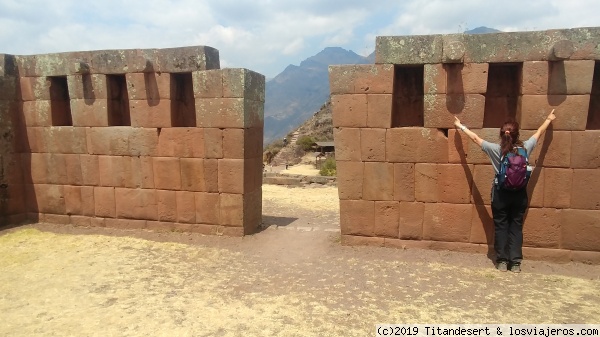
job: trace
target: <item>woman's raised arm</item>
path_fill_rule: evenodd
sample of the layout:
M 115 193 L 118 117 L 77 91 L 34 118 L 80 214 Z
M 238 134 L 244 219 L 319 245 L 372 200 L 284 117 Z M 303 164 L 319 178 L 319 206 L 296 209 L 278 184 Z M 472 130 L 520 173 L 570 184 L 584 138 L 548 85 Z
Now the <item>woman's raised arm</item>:
M 546 130 L 547 128 L 550 124 L 556 117 L 554 114 L 555 109 L 553 109 L 546 119 L 534 134 L 532 137 L 536 138 L 536 142 Z
M 465 126 L 461 124 L 460 120 L 455 116 L 454 115 L 455 119 L 454 125 L 458 128 L 462 130 L 471 140 L 481 146 L 484 140 L 482 139 L 476 134 L 470 130 Z

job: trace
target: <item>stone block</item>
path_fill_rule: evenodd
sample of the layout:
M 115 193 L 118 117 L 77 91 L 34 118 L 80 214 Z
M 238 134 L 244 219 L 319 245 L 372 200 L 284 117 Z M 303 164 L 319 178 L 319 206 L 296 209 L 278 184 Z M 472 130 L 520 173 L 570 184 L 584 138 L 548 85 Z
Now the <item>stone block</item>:
M 177 208 L 176 191 L 160 190 L 156 190 L 157 212 L 157 221 L 177 222 Z
M 219 173 L 218 160 L 212 159 L 186 158 L 180 158 L 181 173 L 182 189 L 188 191 L 214 192 L 218 192 L 218 181 Z M 233 180 L 239 181 L 242 180 L 242 175 Z
M 242 227 L 244 222 L 243 215 L 244 215 L 243 208 L 243 194 L 233 194 L 221 193 L 220 196 L 219 203 L 220 215 L 219 213 L 220 224 L 224 226 L 235 226 Z
M 71 186 L 68 185 L 64 186 L 65 204 L 65 214 L 70 215 L 95 216 L 94 188 L 90 186 Z
M 393 180 L 394 196 L 394 200 L 403 201 L 415 201 L 415 173 L 414 164 L 410 163 L 394 163 L 394 176 Z
M 130 106 L 131 126 L 135 127 L 152 128 L 167 128 L 172 126 L 171 100 L 167 99 L 160 99 L 156 100 L 130 100 Z
M 462 242 L 469 242 L 470 238 L 472 215 L 473 206 L 469 204 L 460 205 L 441 203 L 426 203 L 424 208 L 423 229 L 423 239 L 437 241 Z
M 11 128 L 17 125 L 22 126 L 24 123 L 21 121 L 22 111 L 19 106 L 20 102 L 9 100 L 0 100 L 0 127 L 6 127 Z
M 482 244 L 493 245 L 495 232 L 495 227 L 492 216 L 491 206 L 487 205 L 473 205 L 472 217 L 471 224 L 471 230 L 469 242 Z
M 391 94 L 393 91 L 394 69 L 392 64 L 379 64 L 375 65 L 333 65 L 329 67 L 329 72 L 330 90 L 332 95 L 341 94 L 357 94 L 361 93 L 378 94 Z
M 180 127 L 176 128 L 163 128 L 158 136 L 157 152 L 158 156 L 167 157 L 192 157 L 201 158 L 205 157 L 205 149 L 204 130 L 200 128 L 189 128 Z
M 147 220 L 131 219 L 121 219 L 123 218 L 116 219 L 106 218 L 105 221 L 105 225 L 107 228 L 111 228 L 123 230 L 133 230 L 146 229 Z
M 246 158 L 245 153 L 245 146 L 246 148 L 245 140 L 246 138 L 245 133 L 247 133 L 249 129 L 225 129 L 222 131 L 223 139 L 223 157 L 226 159 L 242 159 Z
M 260 188 L 252 192 L 244 194 L 244 234 L 252 234 L 258 232 L 262 223 L 262 190 Z
M 388 129 L 386 133 L 386 160 L 390 162 L 410 162 L 415 163 L 419 162 L 440 163 L 448 163 L 448 141 L 446 136 L 440 130 L 415 127 L 406 127 L 408 128 Z
M 51 100 L 50 94 L 51 80 L 47 77 L 20 77 L 19 80 L 21 99 L 23 101 Z M 7 97 L 2 99 L 8 99 Z
M 536 168 L 532 173 L 529 181 L 527 187 L 527 193 L 529 200 L 529 206 L 541 208 L 544 204 L 544 195 L 545 177 L 544 172 L 545 168 Z
M 195 193 L 187 191 L 176 191 L 177 215 L 177 222 L 184 223 L 196 223 L 196 214 Z
M 100 185 L 100 181 L 99 176 L 100 176 L 99 169 L 99 156 L 91 155 L 80 155 L 79 158 L 81 166 L 82 179 L 84 185 L 90 185 L 95 186 Z
M 29 127 L 32 126 L 52 126 L 52 116 L 50 100 L 39 100 L 35 101 L 29 101 L 23 102 L 22 106 L 23 112 L 23 119 L 25 126 Z
M 399 239 L 421 240 L 423 236 L 423 224 L 425 205 L 424 203 L 414 202 L 399 202 Z
M 46 152 L 69 154 L 84 154 L 88 153 L 87 149 L 86 134 L 86 129 L 81 127 L 61 126 L 54 126 L 56 127 L 40 128 L 38 135 L 42 138 L 41 140 L 46 144 L 45 147 Z
M 392 112 L 392 107 L 393 99 L 391 94 L 367 94 L 367 127 L 374 128 L 391 128 Z
M 537 248 L 531 247 L 524 247 L 522 248 L 524 258 L 528 260 L 535 260 L 548 261 L 558 263 L 567 263 L 571 261 L 571 251 L 567 250 L 559 249 Z
M 163 100 L 169 101 L 171 98 L 171 78 L 170 74 L 166 73 L 145 72 L 145 73 L 126 73 L 127 93 L 130 100 L 145 100 L 152 102 Z
M 592 84 L 595 62 L 594 60 L 569 60 L 565 61 L 559 61 L 549 62 L 547 67 L 548 77 L 546 78 L 547 88 L 547 94 L 552 95 L 585 95 L 591 93 Z
M 70 224 L 76 227 L 91 227 L 92 225 L 91 219 L 93 219 L 88 216 L 84 216 L 72 215 L 68 218 L 70 219 Z
M 100 127 L 104 127 L 109 126 L 107 103 L 106 99 L 97 99 L 93 100 L 79 99 L 71 99 L 70 104 L 73 126 Z
M 424 100 L 424 126 L 428 128 L 444 128 L 449 129 L 454 128 L 454 117 L 458 117 L 462 123 L 473 128 L 479 128 L 483 127 L 484 112 L 485 106 L 485 96 L 478 94 L 440 94 L 436 95 L 425 95 Z
M 523 245 L 525 246 L 545 248 L 559 248 L 561 228 L 561 218 L 560 211 L 555 209 L 541 208 L 529 208 L 526 213 L 523 228 Z
M 98 160 L 99 164 L 99 177 L 101 186 L 124 187 L 129 186 L 128 182 L 130 179 L 130 157 L 116 156 L 99 156 Z
M 77 186 L 84 185 L 84 182 L 81 168 L 80 155 L 76 154 L 66 154 L 65 157 L 65 161 L 67 181 L 66 183 L 69 185 L 75 185 Z
M 579 131 L 570 133 L 571 156 L 570 167 L 578 169 L 580 168 L 595 169 L 600 168 L 600 143 L 600 130 L 587 130 L 585 131 Z M 558 143 L 562 140 L 556 139 L 556 147 L 565 147 L 569 145 L 565 143 Z M 555 140 L 553 140 L 551 144 L 553 144 Z
M 56 214 L 40 214 L 40 217 L 39 222 L 46 223 L 57 224 L 62 225 L 71 223 L 70 222 L 70 218 L 68 215 Z
M 399 206 L 399 202 L 395 201 L 375 201 L 375 217 L 374 232 L 375 236 L 382 237 L 387 237 L 398 238 L 399 229 L 398 228 L 400 208 Z
M 350 95 L 331 95 L 331 104 L 333 120 L 333 127 L 340 127 L 359 128 L 367 126 L 368 107 L 366 94 L 354 94 Z
M 69 92 L 69 96 L 71 100 L 76 99 L 81 100 L 88 105 L 91 105 L 97 101 L 107 100 L 107 88 L 106 75 L 102 74 L 75 74 L 67 76 L 67 80 Z
M 559 116 L 552 124 L 554 130 L 567 130 L 571 131 L 580 130 L 585 130 L 587 119 L 587 112 L 589 107 L 590 99 L 590 95 L 522 95 L 521 111 L 517 113 L 517 119 L 522 129 L 530 129 L 535 130 L 543 123 L 549 113 L 554 109 L 557 116 Z
M 28 197 L 28 203 L 34 201 L 35 203 L 34 208 L 41 213 L 56 214 L 65 214 L 66 212 L 64 185 L 35 184 L 33 187 L 34 196 L 32 200 L 31 196 Z
M 558 167 L 567 168 L 571 166 L 572 158 L 572 151 L 578 152 L 572 144 L 572 132 L 562 131 L 555 131 L 550 129 L 543 135 L 543 139 L 539 139 L 535 149 L 529 159 L 530 163 L 537 166 L 552 167 Z M 528 139 L 525 137 L 520 137 L 523 139 Z
M 192 73 L 194 93 L 194 98 L 219 98 L 223 97 L 223 70 L 219 69 L 213 70 L 197 71 Z
M 560 248 L 583 251 L 600 251 L 600 243 L 597 238 L 600 237 L 600 210 L 576 210 L 570 209 L 560 211 L 561 217 L 560 224 L 560 235 L 561 241 Z M 598 197 L 594 200 L 600 200 Z
M 366 200 L 371 200 L 388 201 L 393 200 L 394 184 L 394 166 L 392 163 L 378 162 L 364 162 L 363 187 L 362 198 Z
M 462 63 L 464 59 L 464 56 L 466 49 L 464 42 L 464 34 L 450 34 L 442 36 L 443 42 L 443 54 L 442 59 L 444 63 Z
M 227 68 L 221 70 L 222 78 L 223 97 L 228 98 L 243 98 L 264 103 L 265 99 L 265 76 L 247 69 L 241 69 Z
M 571 202 L 572 181 L 573 169 L 564 169 L 544 168 L 544 199 L 543 206 L 549 208 L 570 208 Z
M 0 76 L 16 76 L 18 75 L 16 58 L 14 55 L 6 54 L 0 54 Z
M 116 217 L 120 218 L 150 220 L 157 220 L 157 202 L 155 189 L 149 189 L 115 188 Z
M 443 42 L 442 35 L 414 35 L 412 36 L 377 36 L 376 41 L 376 49 L 375 64 L 417 64 L 442 63 L 443 47 Z
M 196 118 L 198 127 L 213 128 L 239 128 L 262 127 L 264 120 L 264 104 L 258 101 L 254 101 L 242 98 L 198 98 L 195 100 L 196 108 Z
M 108 217 L 112 218 L 116 217 L 115 187 L 94 187 L 94 192 L 95 214 L 98 217 Z
M 359 161 L 346 161 L 336 160 L 337 172 L 337 182 L 339 198 L 343 200 L 351 199 L 352 200 L 358 200 L 362 199 L 364 167 L 364 163 Z
M 463 134 L 460 130 L 454 129 L 448 129 L 448 149 L 449 163 L 466 163 L 468 158 L 467 157 L 467 151 L 470 145 L 470 140 L 467 135 Z
M 438 63 L 433 64 L 424 64 L 424 94 L 445 94 L 447 91 L 446 87 L 447 83 L 446 76 L 446 70 L 444 64 Z
M 470 203 L 470 193 L 472 184 L 473 170 L 472 165 L 463 165 L 447 164 L 443 165 L 435 164 L 417 163 L 415 166 L 415 200 L 423 202 L 433 202 L 466 203 Z
M 341 244 L 344 246 L 357 246 L 380 247 L 384 247 L 386 242 L 387 238 L 376 237 L 372 237 L 353 235 L 341 235 Z
M 213 128 L 206 128 L 203 130 L 204 134 L 204 154 L 205 158 L 218 159 L 223 158 L 223 132 L 221 129 Z
M 168 48 L 156 50 L 156 57 L 158 61 L 158 69 L 157 71 L 169 73 L 190 72 L 212 69 L 220 69 L 219 53 L 217 49 L 206 46 L 189 46 L 191 47 Z
M 258 157 L 256 158 L 250 158 L 244 160 L 244 170 L 243 174 L 244 184 L 244 194 L 258 190 L 260 190 L 262 185 L 262 179 L 263 169 L 262 158 Z
M 223 193 L 240 194 L 245 193 L 244 178 L 244 160 L 238 159 L 218 159 L 218 180 L 219 192 Z
M 87 147 L 90 154 L 114 155 L 119 156 L 153 156 L 157 154 L 158 140 L 158 133 L 156 129 L 150 128 L 136 128 L 120 126 L 115 126 L 108 128 L 88 128 L 87 133 L 88 143 Z
M 213 193 L 195 192 L 195 206 L 196 211 L 195 218 L 197 223 L 206 224 L 211 224 L 216 225 L 220 224 L 221 207 L 220 202 L 220 195 L 217 193 Z M 235 211 L 239 211 L 232 203 L 236 201 L 236 197 L 230 197 L 228 194 L 226 197 L 227 207 L 229 207 Z M 236 220 L 226 216 L 229 221 Z M 239 216 L 239 214 L 233 214 L 231 215 Z
M 495 171 L 492 165 L 473 165 L 473 185 L 471 195 L 471 202 L 477 205 L 491 205 L 491 191 L 495 177 Z
M 359 200 L 340 200 L 340 217 L 341 235 L 350 235 L 375 236 L 375 225 L 374 227 L 375 219 L 375 201 Z
M 446 74 L 445 78 L 446 82 L 446 89 L 445 93 L 450 94 L 485 94 L 487 90 L 488 71 L 489 65 L 488 63 L 457 63 L 453 64 L 444 64 L 444 70 Z
M 154 157 L 153 160 L 153 168 L 154 184 L 155 188 L 159 189 L 168 190 L 181 190 L 181 177 L 180 160 L 179 158 L 165 157 Z
M 572 261 L 577 262 L 588 264 L 592 264 L 596 265 L 600 264 L 600 252 L 586 251 L 567 251 L 570 253 L 570 257 Z
M 126 182 L 126 187 L 135 188 L 154 188 L 154 184 L 153 163 L 152 157 L 138 157 L 134 156 L 129 158 L 130 160 L 127 166 L 130 168 L 129 178 Z
M 2 216 L 23 214 L 27 212 L 26 202 L 29 202 L 26 198 L 26 193 L 24 189 L 24 185 L 21 183 L 13 183 L 9 182 L 4 188 L 3 195 L 0 197 L 3 203 L 1 207 L 2 212 Z M 12 224 L 17 222 L 8 222 Z
M 573 172 L 573 176 L 571 194 L 571 208 L 577 209 L 600 210 L 600 170 L 596 169 L 575 169 Z
M 333 131 L 334 135 L 335 155 L 336 160 L 341 161 L 361 161 L 361 150 L 358 144 L 361 144 L 361 129 L 357 128 L 334 128 Z
M 360 136 L 361 156 L 361 160 L 367 162 L 381 162 L 385 161 L 386 135 L 386 129 L 370 129 L 360 129 Z M 355 138 L 352 143 L 356 142 Z

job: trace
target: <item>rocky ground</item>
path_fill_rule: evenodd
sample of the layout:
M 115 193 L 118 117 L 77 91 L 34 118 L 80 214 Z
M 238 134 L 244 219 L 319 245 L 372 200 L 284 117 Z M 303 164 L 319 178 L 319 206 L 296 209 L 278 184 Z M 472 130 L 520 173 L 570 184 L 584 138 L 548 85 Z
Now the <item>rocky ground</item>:
M 377 323 L 600 323 L 600 266 L 525 261 L 522 274 L 497 272 L 486 255 L 367 247 L 345 247 L 340 245 L 337 189 L 333 187 L 313 187 L 293 188 L 264 185 L 263 231 L 240 239 L 182 233 L 155 233 L 142 230 L 128 231 L 99 228 L 76 228 L 64 225 L 37 224 L 0 231 L 0 311 L 2 315 L 1 336 L 372 336 Z

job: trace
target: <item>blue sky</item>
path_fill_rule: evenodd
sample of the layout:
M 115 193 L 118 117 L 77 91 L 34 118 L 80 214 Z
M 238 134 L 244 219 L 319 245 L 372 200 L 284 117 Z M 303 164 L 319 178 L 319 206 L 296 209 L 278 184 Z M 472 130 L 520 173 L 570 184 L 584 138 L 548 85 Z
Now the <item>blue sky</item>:
M 247 68 L 262 73 L 271 79 L 289 64 L 296 64 L 328 46 L 339 46 L 366 56 L 374 50 L 375 37 L 381 35 L 398 35 L 455 33 L 481 26 L 486 26 L 507 31 L 600 26 L 600 0 L 527 0 L 508 0 L 498 1 L 476 0 L 382 0 L 376 1 L 354 0 L 153 0 L 87 0 L 0 0 L 0 53 L 21 55 L 82 50 L 176 47 L 194 45 L 207 45 L 220 50 L 221 67 Z

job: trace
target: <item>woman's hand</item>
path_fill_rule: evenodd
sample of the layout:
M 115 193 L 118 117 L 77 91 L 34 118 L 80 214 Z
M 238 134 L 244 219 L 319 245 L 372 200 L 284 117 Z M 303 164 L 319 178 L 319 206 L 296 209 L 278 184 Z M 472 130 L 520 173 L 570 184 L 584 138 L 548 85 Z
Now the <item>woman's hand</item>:
M 455 121 L 454 120 L 454 125 L 456 128 L 460 128 L 462 125 L 459 119 L 455 116 L 454 115 Z
M 551 121 L 555 120 L 556 117 L 554 113 L 555 109 L 553 109 L 549 115 L 548 114 L 547 120 Z

